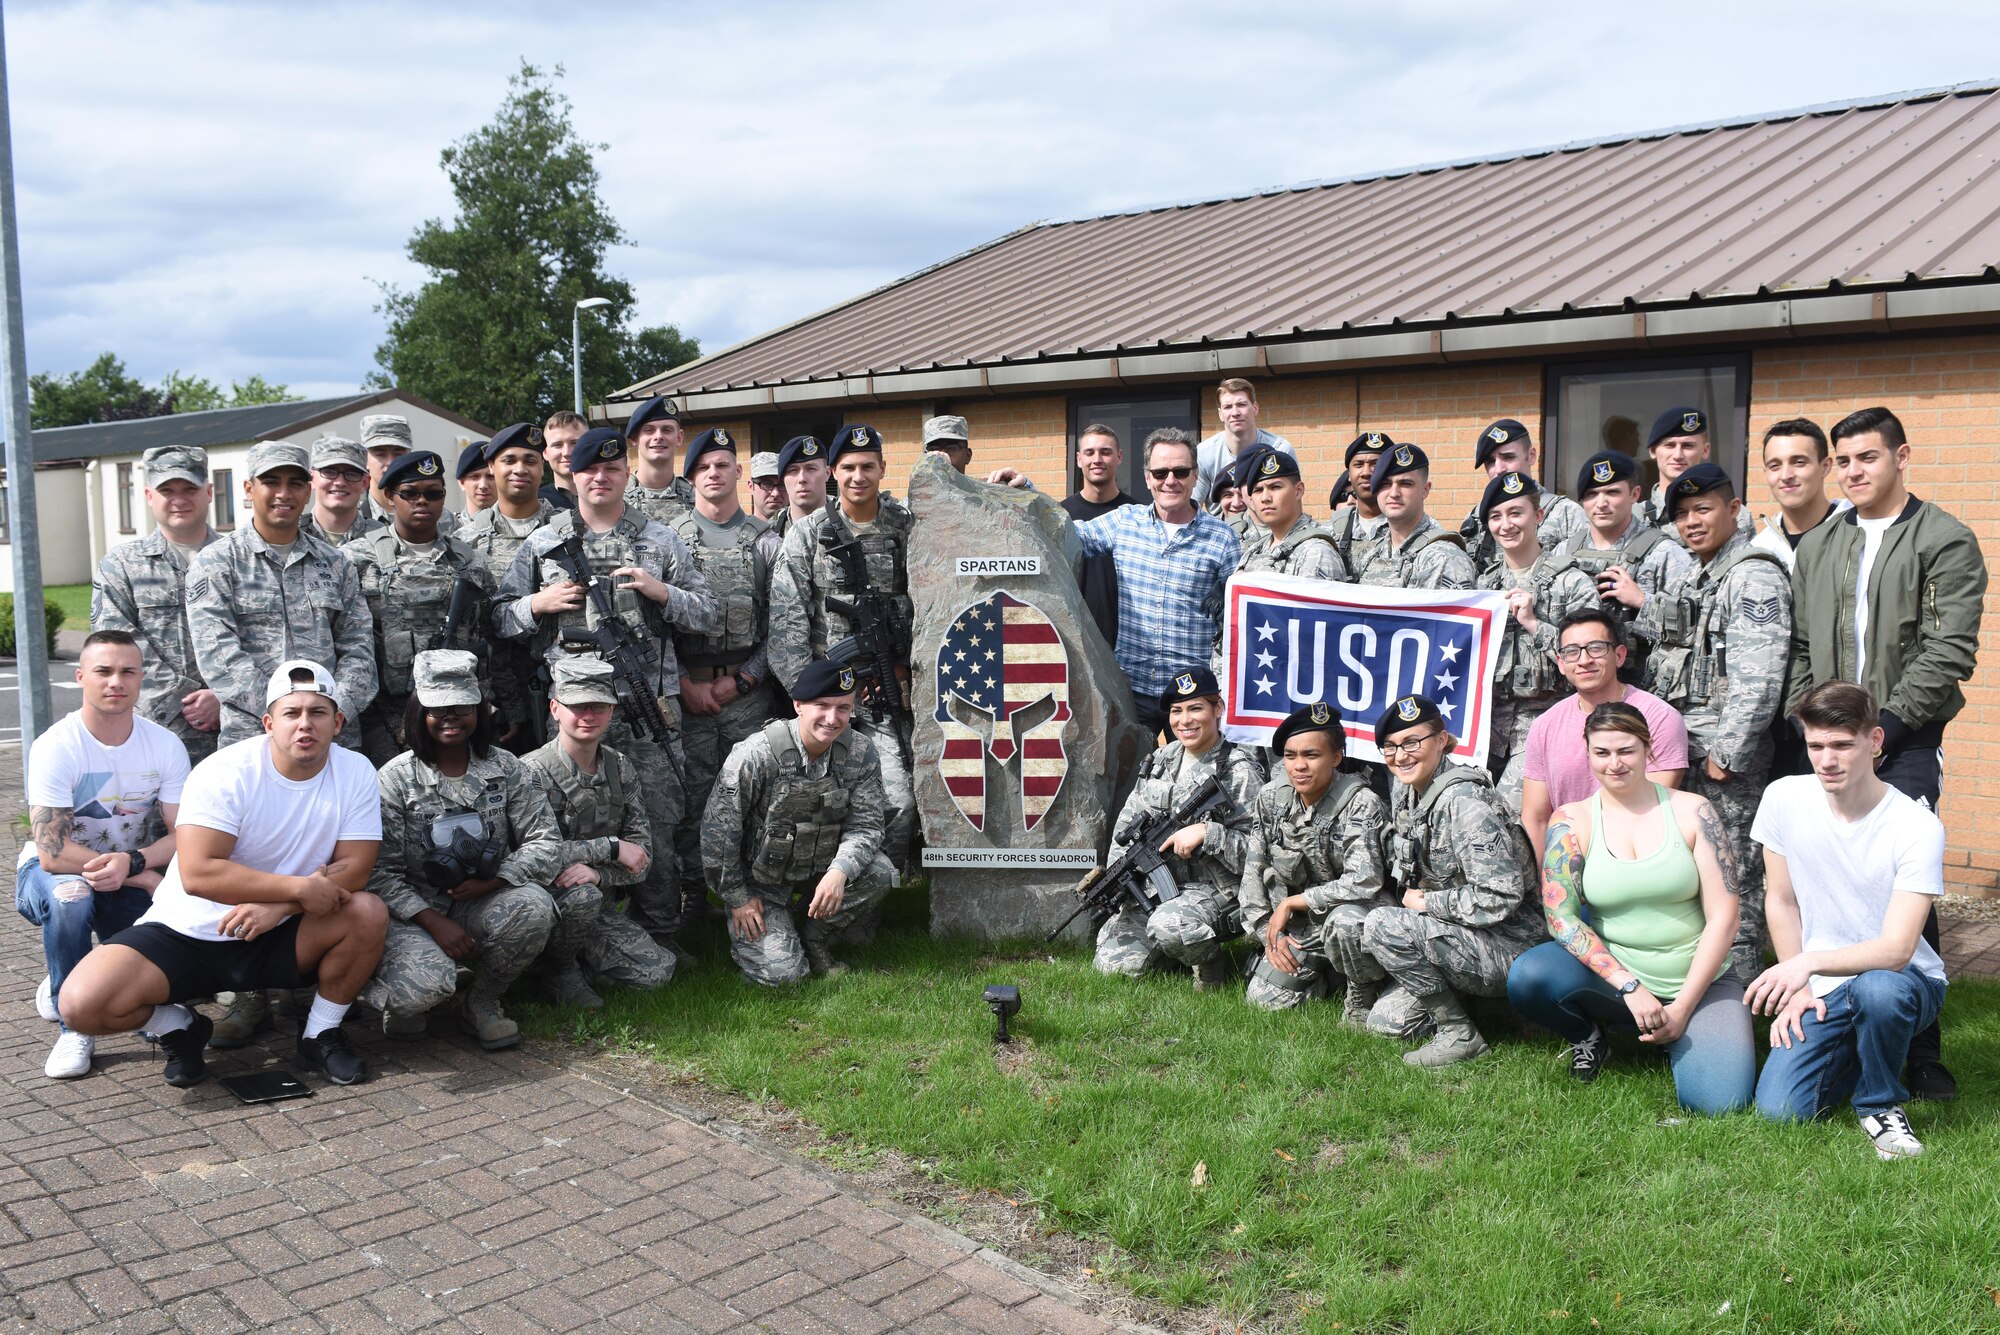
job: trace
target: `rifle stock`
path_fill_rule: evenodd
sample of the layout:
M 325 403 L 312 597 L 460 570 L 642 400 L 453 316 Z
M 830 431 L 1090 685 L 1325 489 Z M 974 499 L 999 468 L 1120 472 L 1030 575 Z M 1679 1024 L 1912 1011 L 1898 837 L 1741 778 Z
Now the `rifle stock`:
M 1165 856 L 1158 847 L 1173 832 L 1227 805 L 1231 801 L 1214 776 L 1210 776 L 1184 803 L 1141 825 L 1120 858 L 1084 877 L 1077 888 L 1084 901 L 1044 938 L 1052 943 L 1078 916 L 1095 907 L 1109 917 L 1126 902 L 1148 915 L 1168 898 L 1158 893 L 1152 878 L 1165 869 Z
M 649 658 L 643 640 L 618 613 L 603 580 L 593 573 L 579 535 L 573 532 L 548 553 L 574 582 L 583 585 L 596 613 L 596 624 L 580 638 L 591 641 L 629 689 L 625 702 L 632 706 L 640 732 L 658 744 L 666 741 L 672 730 L 661 709 L 647 670 Z

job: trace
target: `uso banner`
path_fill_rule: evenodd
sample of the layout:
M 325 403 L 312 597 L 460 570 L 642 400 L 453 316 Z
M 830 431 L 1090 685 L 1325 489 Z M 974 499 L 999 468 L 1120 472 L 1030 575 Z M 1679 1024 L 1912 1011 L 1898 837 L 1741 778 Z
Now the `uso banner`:
M 1456 742 L 1451 756 L 1476 765 L 1486 763 L 1494 676 L 1507 610 L 1503 594 L 1495 591 L 1417 590 L 1372 587 L 1269 573 L 1234 575 L 1226 586 L 1223 643 L 1224 734 L 1234 741 L 1268 745 L 1273 729 L 1298 707 L 1325 700 L 1342 711 L 1350 756 L 1379 761 L 1372 725 L 1384 708 L 1405 694 L 1423 694 L 1437 703 Z

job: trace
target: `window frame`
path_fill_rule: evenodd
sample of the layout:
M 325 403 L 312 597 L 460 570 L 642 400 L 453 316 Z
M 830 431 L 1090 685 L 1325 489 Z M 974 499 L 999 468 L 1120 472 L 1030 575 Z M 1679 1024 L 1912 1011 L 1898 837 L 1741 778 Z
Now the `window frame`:
M 233 468 L 217 468 L 212 471 L 211 480 L 214 485 L 214 493 L 211 508 L 211 525 L 218 532 L 232 531 L 236 527 L 237 497 L 234 489 Z
M 1066 429 L 1063 466 L 1066 480 L 1065 497 L 1080 493 L 1081 477 L 1074 460 L 1081 429 L 1104 414 L 1081 412 L 1086 404 L 1137 403 L 1184 399 L 1188 405 L 1189 428 L 1198 442 L 1205 437 L 1201 415 L 1205 394 L 1214 388 L 1209 381 L 1193 382 L 1170 382 L 1155 386 L 1114 386 L 1092 391 L 1076 391 L 1066 396 Z M 1144 471 L 1143 440 L 1126 439 L 1121 442 L 1125 457 L 1119 482 L 1121 490 L 1142 504 L 1151 504 L 1152 496 Z
M 1540 447 L 1542 483 L 1565 494 L 1576 478 L 1573 470 L 1566 476 L 1549 476 L 1558 468 L 1562 442 L 1561 382 L 1565 377 L 1655 371 L 1688 371 L 1727 366 L 1735 372 L 1730 431 L 1719 434 L 1712 423 L 1710 432 L 1712 459 L 1733 477 L 1740 496 L 1748 502 L 1749 464 L 1749 433 L 1752 355 L 1748 348 L 1730 347 L 1682 354 L 1605 358 L 1554 359 L 1544 363 L 1543 429 Z M 1645 496 L 1657 483 L 1656 472 L 1642 442 L 1637 456 Z M 1640 423 L 1642 432 L 1651 424 Z M 1730 450 L 1740 451 L 1733 459 Z
M 133 481 L 134 465 L 128 460 L 115 464 L 115 501 L 117 510 L 118 530 L 121 534 L 135 534 L 133 498 Z

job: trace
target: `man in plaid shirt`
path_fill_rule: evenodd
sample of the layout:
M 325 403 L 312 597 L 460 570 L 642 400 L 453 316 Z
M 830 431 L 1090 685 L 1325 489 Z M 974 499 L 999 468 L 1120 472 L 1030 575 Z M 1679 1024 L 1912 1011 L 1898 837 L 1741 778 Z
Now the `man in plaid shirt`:
M 1224 583 L 1239 564 L 1241 540 L 1225 523 L 1195 507 L 1192 499 L 1196 466 L 1196 444 L 1190 433 L 1170 427 L 1153 431 L 1145 443 L 1145 465 L 1153 497 L 1152 507 L 1126 506 L 1075 526 L 1085 555 L 1111 554 L 1117 572 L 1119 595 L 1119 631 L 1115 653 L 1131 684 L 1140 721 L 1157 734 L 1165 722 L 1160 700 L 1174 672 L 1188 664 L 1208 662 L 1220 629 Z

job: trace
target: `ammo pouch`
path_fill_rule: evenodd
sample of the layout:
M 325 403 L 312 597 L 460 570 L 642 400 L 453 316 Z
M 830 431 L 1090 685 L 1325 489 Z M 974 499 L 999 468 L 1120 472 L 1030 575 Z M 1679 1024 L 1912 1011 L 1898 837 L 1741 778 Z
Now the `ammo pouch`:
M 436 888 L 448 890 L 469 879 L 486 879 L 494 877 L 507 852 L 502 841 L 489 835 L 484 822 L 477 812 L 462 809 L 446 813 L 432 820 L 429 831 L 432 850 L 423 860 L 420 870 L 425 880 Z

